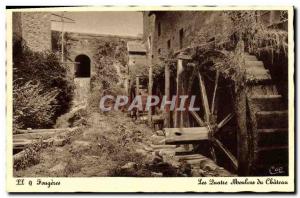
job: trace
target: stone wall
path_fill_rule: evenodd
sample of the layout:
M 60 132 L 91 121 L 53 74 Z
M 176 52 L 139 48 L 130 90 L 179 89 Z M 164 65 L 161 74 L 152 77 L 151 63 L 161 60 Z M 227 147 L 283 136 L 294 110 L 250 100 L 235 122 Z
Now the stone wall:
M 128 63 L 129 67 L 142 66 L 144 66 L 144 68 L 147 64 L 147 58 L 145 54 L 129 54 L 129 61 Z
M 152 38 L 152 50 L 151 50 L 153 62 L 151 63 L 155 64 L 158 63 L 159 57 L 162 56 L 166 56 L 168 53 L 177 51 L 188 46 L 192 45 L 193 41 L 201 29 L 209 27 L 211 30 L 211 27 L 215 26 L 215 31 L 218 33 L 222 34 L 222 16 L 223 12 L 219 11 L 157 11 L 153 12 L 144 12 L 144 35 L 143 40 L 147 43 L 147 39 L 150 35 Z M 263 11 L 265 12 L 261 18 L 266 25 L 278 23 L 280 13 L 277 11 Z M 180 42 L 180 31 L 182 31 L 182 42 Z M 214 32 L 211 34 L 213 35 L 216 33 Z
M 148 11 L 145 11 L 143 14 L 143 41 L 145 48 L 146 46 L 147 54 L 147 63 L 148 65 L 151 64 L 153 56 L 152 51 L 153 53 L 153 45 L 156 40 L 157 40 L 155 32 L 155 24 L 156 16 L 152 14 Z
M 180 11 L 182 12 L 174 11 L 168 11 L 162 12 L 144 13 L 144 35 L 151 35 L 151 29 L 152 31 L 152 39 L 153 37 L 152 46 L 152 56 L 154 64 L 158 62 L 158 58 L 171 52 L 175 52 L 179 50 L 190 45 L 192 40 L 195 36 L 195 32 L 199 31 L 202 26 L 206 23 L 210 23 L 215 17 L 220 15 L 220 12 L 196 11 Z M 180 42 L 180 31 L 182 31 L 182 42 Z M 153 24 L 153 18 L 155 15 L 155 21 Z M 144 36 L 144 40 L 147 38 Z
M 12 28 L 13 36 L 21 37 L 22 35 L 21 17 L 21 13 L 19 12 L 15 12 L 13 13 L 12 14 Z
M 143 41 L 146 43 L 148 40 L 149 36 L 153 38 L 153 34 L 155 30 L 155 15 L 151 14 L 149 11 L 145 11 L 143 14 Z
M 66 57 L 66 60 L 70 62 L 70 61 L 75 62 L 75 58 L 79 55 L 83 54 L 89 57 L 91 61 L 91 74 L 92 76 L 95 72 L 95 57 L 98 52 L 99 54 L 99 46 L 103 45 L 103 43 L 114 43 L 118 45 L 124 45 L 125 43 L 125 47 L 128 41 L 140 40 L 140 38 L 134 37 L 126 37 L 110 35 L 93 34 L 81 33 L 67 32 L 69 38 L 70 38 L 67 45 L 67 51 L 68 57 Z M 68 64 L 70 70 L 74 75 L 74 64 Z
M 47 12 L 16 12 L 14 13 L 13 14 L 13 31 L 14 35 L 22 36 L 22 37 L 26 42 L 27 45 L 31 50 L 36 51 L 40 51 L 51 50 L 51 23 L 50 19 L 51 17 L 51 13 Z
M 94 84 L 97 79 L 95 79 L 97 69 L 96 68 L 99 64 L 97 58 L 98 54 L 103 54 L 104 56 L 101 46 L 108 45 L 115 45 L 119 47 L 126 47 L 128 41 L 135 41 L 141 39 L 137 37 L 127 37 L 111 35 L 92 34 L 82 33 L 66 32 L 65 35 L 67 44 L 65 45 L 66 49 L 66 54 L 65 61 L 69 63 L 65 65 L 67 66 L 69 70 L 71 75 L 74 76 L 74 80 L 76 88 L 75 93 L 76 93 L 74 101 L 75 105 L 81 103 L 86 102 L 89 94 L 92 89 Z M 84 55 L 88 56 L 90 60 L 90 64 L 91 74 L 90 78 L 75 78 L 75 64 L 76 58 L 80 55 Z M 122 65 L 118 64 L 111 65 L 106 65 L 106 67 L 114 67 L 116 71 L 116 75 L 120 80 L 119 84 L 125 83 L 125 79 L 126 73 L 122 73 Z M 57 35 L 54 30 L 52 35 Z M 127 67 L 127 63 L 123 66 Z M 52 42 L 57 42 L 56 40 Z M 126 71 L 129 69 L 125 69 Z

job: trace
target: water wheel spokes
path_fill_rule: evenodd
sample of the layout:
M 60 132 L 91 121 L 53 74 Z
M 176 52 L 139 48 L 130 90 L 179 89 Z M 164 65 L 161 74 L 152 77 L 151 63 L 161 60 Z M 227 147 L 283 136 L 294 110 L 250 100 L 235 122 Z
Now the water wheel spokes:
M 215 83 L 214 87 L 214 91 L 212 101 L 211 107 L 211 111 L 213 114 L 215 109 L 216 95 L 218 86 L 219 76 L 219 71 L 217 71 L 216 74 Z
M 217 126 L 217 131 L 218 131 L 228 123 L 229 123 L 234 116 L 233 117 L 233 113 L 228 114 L 220 123 L 219 121 L 219 124 Z
M 199 115 L 194 111 L 189 111 L 190 113 L 200 126 L 205 126 L 205 123 Z
M 204 79 L 200 71 L 198 71 L 198 76 L 200 92 L 201 102 L 202 100 L 202 106 L 204 113 L 204 121 L 206 125 L 210 132 L 210 137 L 212 138 L 214 135 L 214 119 L 212 119 L 212 114 L 216 113 L 215 112 L 215 104 L 217 93 L 217 89 L 219 77 L 219 73 L 217 71 L 215 81 L 213 97 L 212 96 L 211 106 L 209 106 L 209 102 Z M 215 150 L 214 148 L 213 143 L 211 140 L 210 149 L 210 154 L 212 159 L 216 162 L 217 162 L 217 159 Z
M 212 141 L 214 145 L 215 146 L 219 148 L 219 150 L 221 150 L 228 158 L 232 164 L 233 167 L 236 171 L 238 168 L 238 162 L 235 156 L 223 145 L 221 141 L 214 137 L 213 136 Z
M 213 82 L 213 91 L 209 97 L 207 92 L 208 88 L 205 79 L 206 79 L 204 74 L 196 68 L 194 68 L 193 73 L 189 80 L 188 92 L 190 96 L 191 94 L 193 81 L 198 80 L 199 93 L 200 109 L 200 113 L 193 111 L 189 111 L 189 112 L 199 126 L 208 128 L 209 134 L 209 153 L 211 158 L 216 162 L 218 156 L 216 152 L 217 150 L 224 154 L 230 161 L 235 170 L 238 165 L 236 158 L 228 148 L 224 145 L 220 139 L 217 139 L 216 135 L 218 135 L 219 131 L 233 119 L 235 113 L 228 113 L 223 119 L 219 119 L 219 121 L 217 124 L 218 104 L 217 106 L 218 100 L 218 91 L 219 87 L 220 75 L 218 71 L 215 72 L 215 79 Z
M 220 75 L 219 71 L 215 71 L 215 79 L 213 87 L 212 101 L 211 104 L 212 120 L 210 123 L 211 127 L 212 125 L 211 140 L 212 144 L 211 145 L 211 149 L 212 157 L 217 159 L 216 155 L 215 150 L 221 151 L 226 157 L 230 162 L 235 170 L 237 170 L 238 166 L 238 161 L 237 159 L 227 147 L 222 143 L 221 139 L 218 138 L 223 127 L 225 127 L 234 117 L 234 113 L 230 112 L 230 113 L 225 114 L 226 116 L 220 119 L 218 119 L 222 116 L 218 114 L 218 110 L 220 109 L 216 108 L 221 106 L 217 106 L 218 98 L 219 95 L 218 92 L 219 85 Z M 217 120 L 221 120 L 218 123 Z
M 200 95 L 202 103 L 202 105 L 204 112 L 204 117 L 206 122 L 208 123 L 210 119 L 210 110 L 208 100 L 206 89 L 203 76 L 201 74 L 199 70 L 198 73 L 199 83 L 200 91 Z

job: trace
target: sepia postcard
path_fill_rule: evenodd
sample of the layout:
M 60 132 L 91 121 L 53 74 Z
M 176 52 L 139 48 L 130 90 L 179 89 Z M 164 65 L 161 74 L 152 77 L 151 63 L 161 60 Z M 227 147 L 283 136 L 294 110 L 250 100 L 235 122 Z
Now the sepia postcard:
M 160 192 L 176 193 L 193 192 L 295 192 L 294 90 L 294 31 L 293 26 L 294 10 L 293 6 L 269 7 L 200 7 L 195 6 L 177 7 L 170 6 L 154 7 L 129 6 L 125 7 L 104 6 L 100 7 L 74 7 L 6 8 L 7 55 L 6 116 L 7 130 L 6 183 L 8 192 Z

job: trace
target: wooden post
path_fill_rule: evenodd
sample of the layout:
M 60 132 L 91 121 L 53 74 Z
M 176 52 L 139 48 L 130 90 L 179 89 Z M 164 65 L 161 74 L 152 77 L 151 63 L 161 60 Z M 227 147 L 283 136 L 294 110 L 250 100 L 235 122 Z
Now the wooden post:
M 153 73 L 152 58 L 152 53 L 153 39 L 150 38 L 153 38 L 153 34 L 149 34 L 151 35 L 148 37 L 148 50 L 147 57 L 148 55 L 147 62 L 149 68 L 148 75 L 148 96 L 152 96 L 153 78 Z M 149 108 L 148 115 L 148 125 L 151 126 L 152 124 L 152 108 Z M 156 19 L 154 17 L 154 24 Z M 152 29 L 152 32 L 154 32 L 154 29 Z
M 165 64 L 165 96 L 167 101 L 171 100 L 170 99 L 170 68 L 168 67 L 171 67 L 167 64 L 166 66 Z M 165 107 L 165 112 L 164 127 L 169 128 L 170 126 L 170 107 L 171 106 L 167 105 Z
M 183 81 L 182 87 L 184 95 L 190 96 L 189 95 L 188 89 L 189 87 L 189 78 L 191 74 L 186 71 L 188 71 L 186 67 L 187 67 L 187 64 L 184 64 L 183 66 L 184 68 Z M 189 118 L 189 112 L 188 108 L 189 102 L 188 102 L 190 98 L 187 98 L 187 100 L 185 106 L 185 110 L 186 111 L 182 112 L 182 118 L 183 126 L 186 127 L 190 127 Z
M 148 95 L 151 96 L 152 96 L 153 79 L 153 72 L 152 63 L 150 63 L 149 66 L 149 75 L 148 90 Z M 152 118 L 152 109 L 150 106 L 148 113 L 148 125 L 151 126 Z
M 139 76 L 136 76 L 136 96 L 140 95 L 139 94 Z
M 205 121 L 208 122 L 209 122 L 210 118 L 210 112 L 208 100 L 206 89 L 205 85 L 204 80 L 200 72 L 198 72 L 199 84 L 200 90 L 202 101 L 203 106 L 205 114 Z
M 239 176 L 245 176 L 249 175 L 249 171 L 247 167 L 249 167 L 249 162 L 248 160 L 250 156 L 246 155 L 248 154 L 248 142 L 247 125 L 246 121 L 247 117 L 246 112 L 246 90 L 244 89 L 241 89 L 237 90 L 235 105 L 235 111 L 237 119 L 237 130 L 238 128 L 237 138 L 238 152 L 237 150 L 238 168 L 238 172 Z
M 235 111 L 237 119 L 237 142 L 238 148 L 237 152 L 238 164 L 238 172 L 239 176 L 248 176 L 249 174 L 249 167 L 251 167 L 251 163 L 249 166 L 249 160 L 251 156 L 248 155 L 249 145 L 248 146 L 248 141 L 247 116 L 247 111 L 246 113 L 247 104 L 246 99 L 247 101 L 247 89 L 243 86 L 242 86 L 237 83 L 235 85 L 235 91 L 236 95 L 235 102 Z M 237 44 L 235 51 L 239 56 L 238 56 L 240 60 L 238 61 L 243 64 L 239 64 L 240 71 L 243 71 L 244 65 L 243 66 L 244 60 L 244 51 L 245 45 L 240 35 L 240 39 Z
M 136 98 L 139 94 L 139 76 L 136 76 Z M 139 114 L 139 108 L 137 108 L 136 115 L 138 118 Z
M 125 94 L 128 96 L 129 94 L 129 75 L 126 75 L 124 81 Z
M 183 65 L 183 61 L 182 59 L 178 59 L 177 64 L 177 70 L 176 85 L 177 83 L 176 90 L 176 102 L 175 115 L 175 119 L 174 126 L 175 128 L 182 127 L 181 116 L 181 112 L 176 110 L 179 106 L 179 98 L 182 93 L 182 79 Z
M 63 19 L 64 13 L 62 13 L 62 18 L 61 16 L 62 23 L 62 27 L 61 42 L 61 62 L 64 62 L 64 17 Z
M 61 38 L 61 61 L 64 65 L 64 32 L 65 34 L 64 28 L 64 24 L 67 23 L 74 23 L 76 22 L 72 19 L 64 16 L 64 10 L 61 15 L 56 14 L 52 13 L 51 15 L 56 16 L 54 17 L 58 17 L 60 18 L 60 22 L 59 20 L 52 20 L 50 21 L 55 22 L 62 23 Z

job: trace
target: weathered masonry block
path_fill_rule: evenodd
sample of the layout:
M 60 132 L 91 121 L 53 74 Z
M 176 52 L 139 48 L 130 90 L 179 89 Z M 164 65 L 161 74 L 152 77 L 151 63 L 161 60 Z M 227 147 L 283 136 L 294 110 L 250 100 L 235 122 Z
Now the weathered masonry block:
M 14 12 L 13 15 L 13 32 L 14 36 L 18 36 L 23 38 L 26 42 L 27 45 L 31 50 L 39 52 L 47 50 L 51 50 L 51 23 L 50 19 L 51 17 L 51 13 L 49 12 Z

